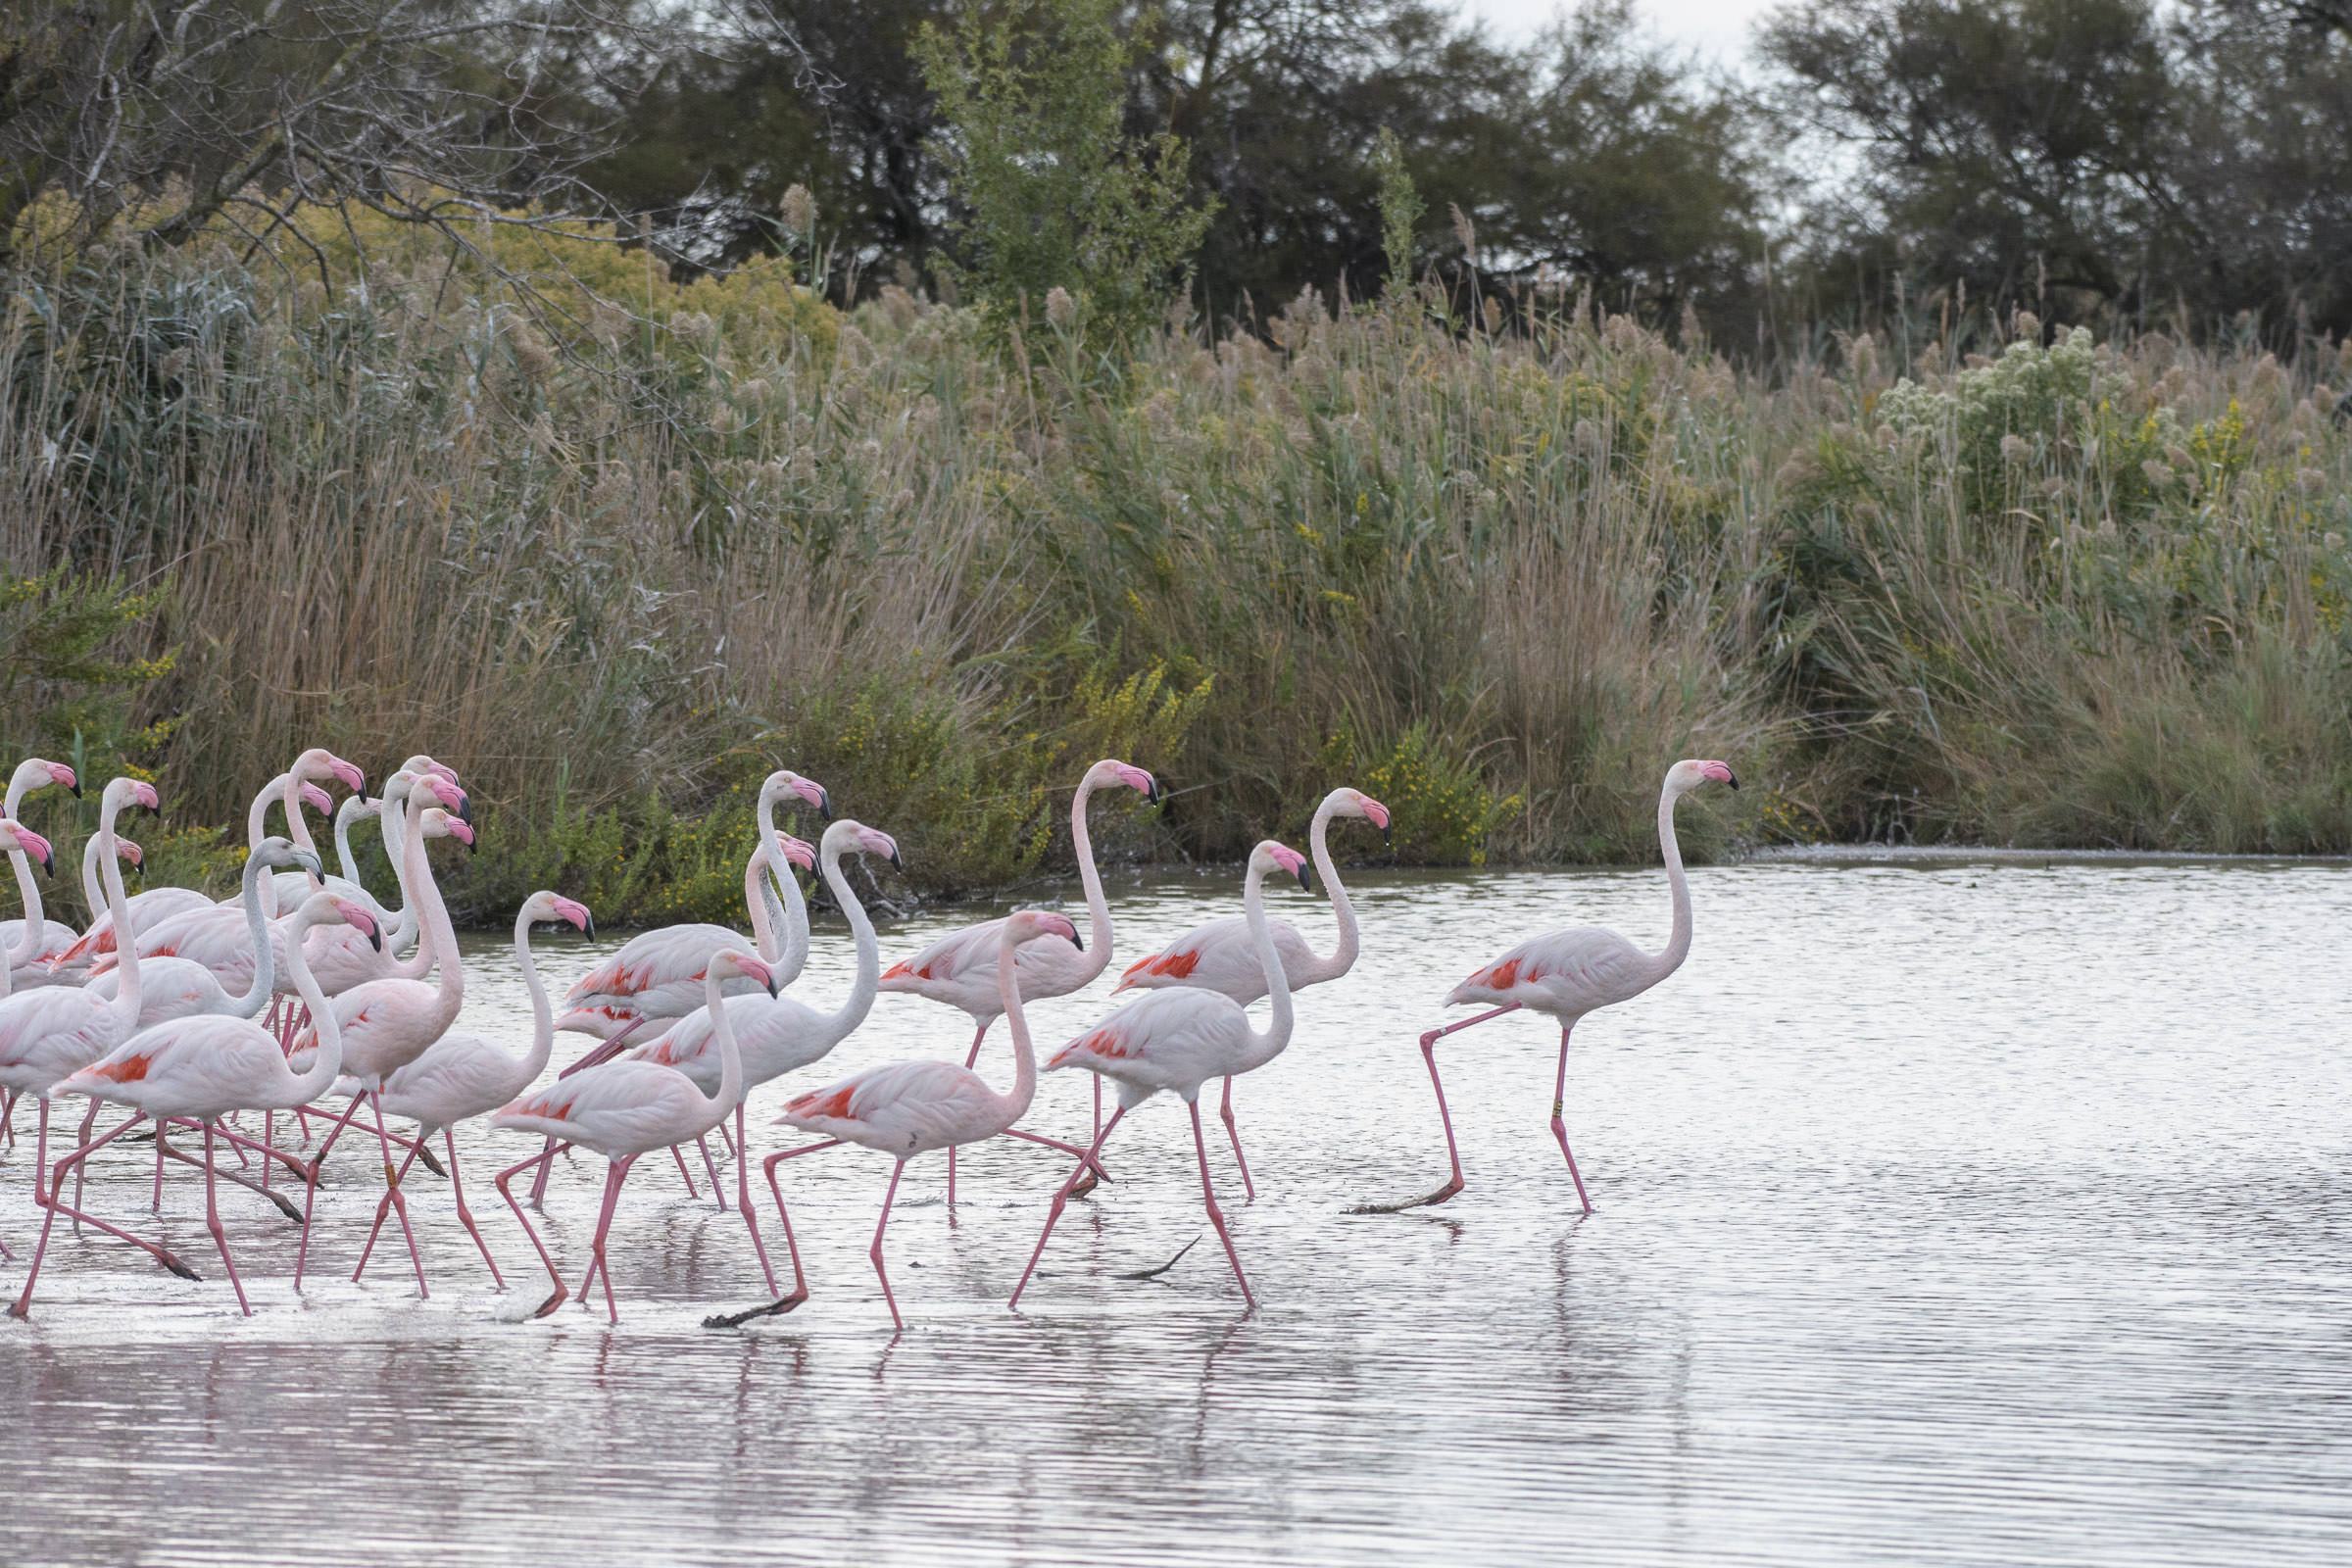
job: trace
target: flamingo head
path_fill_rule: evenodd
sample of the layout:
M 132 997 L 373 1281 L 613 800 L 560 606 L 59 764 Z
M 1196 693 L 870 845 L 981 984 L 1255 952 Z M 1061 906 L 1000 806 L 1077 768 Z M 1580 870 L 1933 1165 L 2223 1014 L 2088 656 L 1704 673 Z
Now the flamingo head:
M 407 759 L 401 765 L 402 769 L 414 774 L 433 774 L 455 785 L 460 782 L 457 772 L 427 756 L 419 754 Z
M 447 837 L 455 839 L 465 845 L 470 853 L 478 851 L 477 839 L 471 825 L 440 808 L 429 808 L 419 815 L 419 832 L 427 839 Z
M 324 790 L 305 780 L 299 787 L 300 799 L 309 808 L 323 815 L 330 814 L 333 809 L 333 801 Z
M 137 843 L 118 835 L 116 839 L 116 848 L 119 858 L 135 868 L 143 866 L 143 851 Z
M 357 794 L 367 794 L 365 774 L 359 767 L 323 748 L 313 748 L 303 753 L 296 760 L 291 770 L 297 777 L 306 780 L 335 779 Z
M 160 809 L 160 801 L 152 785 L 129 776 L 117 776 L 109 781 L 101 798 L 103 810 L 113 813 L 144 807 L 152 810 Z
M 1159 806 L 1165 798 L 1152 775 L 1146 770 L 1114 759 L 1104 759 L 1088 771 L 1087 782 L 1095 786 L 1123 785 L 1137 790 L 1145 796 L 1147 805 Z
M 382 944 L 378 920 L 372 912 L 359 904 L 327 894 L 318 894 L 305 907 L 316 911 L 321 902 L 326 906 L 318 915 L 329 915 L 361 932 L 368 938 L 373 949 L 380 952 Z
M 1268 840 L 1257 845 L 1251 857 L 1250 870 L 1261 876 L 1269 871 L 1278 869 L 1296 875 L 1302 889 L 1311 892 L 1312 886 L 1306 858 L 1296 851 L 1276 841 Z
M 315 853 L 302 849 L 283 837 L 273 836 L 265 839 L 253 852 L 252 860 L 267 869 L 298 868 L 319 878 L 323 877 L 323 866 Z
M 1387 835 L 1391 828 L 1391 812 L 1383 803 L 1359 791 L 1349 790 L 1348 794 L 1349 798 L 1343 806 L 1342 814 L 1356 814 L 1371 822 Z
M 54 876 L 54 858 L 50 842 L 40 835 L 13 820 L 0 819 L 0 850 L 23 853 L 41 865 L 44 873 Z
M 358 795 L 347 797 L 337 813 L 355 821 L 369 819 L 379 816 L 384 803 L 382 797 L 373 798 Z
M 814 846 L 788 834 L 779 834 L 786 862 L 806 870 L 814 870 L 816 861 L 816 851 Z
M 426 798 L 437 802 L 462 821 L 470 822 L 473 814 L 467 793 L 457 784 L 434 773 L 417 774 L 411 785 L 412 794 L 422 792 Z
M 593 938 L 594 931 L 592 914 L 584 905 L 550 891 L 542 890 L 531 895 L 521 908 L 520 917 L 528 924 L 566 923 Z
M 46 771 L 50 782 L 63 787 L 78 799 L 82 793 L 74 769 L 63 763 L 45 761 L 41 764 Z
M 828 793 L 823 786 L 789 769 L 779 769 L 769 775 L 761 793 L 789 791 L 816 809 L 821 820 L 830 821 L 833 815 Z
M 1725 783 L 1735 790 L 1739 788 L 1737 777 L 1727 762 L 1711 760 L 1685 760 L 1674 764 L 1667 777 L 1667 789 L 1678 795 L 1707 782 Z
M 1084 951 L 1082 938 L 1073 921 L 1057 911 L 1039 909 L 1016 910 L 1006 918 L 1006 929 L 1016 946 L 1047 936 L 1058 936 L 1069 942 L 1080 951 Z
M 711 959 L 706 974 L 723 976 L 729 972 L 751 978 L 764 986 L 772 997 L 779 992 L 780 984 L 774 971 L 766 962 L 740 948 L 721 949 Z
M 825 858 L 837 860 L 841 855 L 854 851 L 882 857 L 903 873 L 904 866 L 898 846 L 890 835 L 848 818 L 839 818 L 827 828 L 820 846 L 820 855 Z

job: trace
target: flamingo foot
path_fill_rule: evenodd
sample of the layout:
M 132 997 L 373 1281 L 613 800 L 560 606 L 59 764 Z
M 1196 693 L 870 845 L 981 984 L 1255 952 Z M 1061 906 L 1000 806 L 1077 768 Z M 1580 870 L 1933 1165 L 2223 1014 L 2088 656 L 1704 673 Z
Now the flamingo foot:
M 1086 1170 L 1069 1190 L 1068 1197 L 1073 1198 L 1082 1197 L 1092 1193 L 1101 1184 L 1093 1170 Z
M 447 1179 L 449 1173 L 430 1151 L 429 1147 L 422 1146 L 421 1140 L 416 1152 L 419 1162 L 436 1177 Z
M 1447 1183 L 1431 1193 L 1418 1198 L 1388 1203 L 1366 1203 L 1353 1206 L 1346 1210 L 1347 1214 L 1361 1215 L 1396 1213 L 1418 1207 L 1443 1203 L 1463 1190 L 1463 1182 L 1449 1179 Z
M 761 1317 L 783 1315 L 808 1300 L 809 1292 L 804 1287 L 772 1302 L 732 1314 L 714 1314 L 704 1319 L 702 1326 L 708 1329 L 728 1329 L 737 1328 Z
M 544 1318 L 555 1312 L 568 1298 L 569 1293 L 566 1288 L 559 1284 L 554 1290 L 553 1294 L 531 1313 L 532 1320 Z

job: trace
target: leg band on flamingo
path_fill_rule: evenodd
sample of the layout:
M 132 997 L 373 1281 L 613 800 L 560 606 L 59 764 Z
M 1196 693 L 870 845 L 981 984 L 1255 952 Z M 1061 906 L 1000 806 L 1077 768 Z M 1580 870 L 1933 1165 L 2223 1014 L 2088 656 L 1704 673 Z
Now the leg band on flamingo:
M 1035 1270 L 1053 1231 L 1063 1211 L 1079 1177 L 1088 1171 L 1110 1135 L 1126 1114 L 1126 1106 L 1118 1106 L 1097 1135 L 1086 1156 L 1065 1181 L 1053 1200 L 1046 1224 L 1030 1259 L 1007 1303 L 1009 1310 L 1017 1310 L 1018 1301 Z
M 1424 1034 L 1419 1042 L 1433 1084 L 1448 1152 L 1451 1175 L 1446 1185 L 1423 1197 L 1396 1202 L 1359 1204 L 1347 1211 L 1353 1214 L 1391 1213 L 1446 1201 L 1463 1190 L 1464 1182 L 1455 1136 L 1434 1054 L 1438 1041 L 1447 1035 L 1519 1009 L 1520 1004 L 1511 1004 Z

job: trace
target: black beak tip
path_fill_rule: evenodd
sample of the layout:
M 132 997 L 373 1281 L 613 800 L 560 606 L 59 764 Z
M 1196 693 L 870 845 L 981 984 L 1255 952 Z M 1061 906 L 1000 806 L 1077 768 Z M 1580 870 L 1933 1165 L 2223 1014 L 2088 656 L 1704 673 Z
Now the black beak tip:
M 894 849 L 890 858 L 893 869 L 904 875 L 904 864 L 900 854 Z
M 82 798 L 83 794 L 82 788 L 77 781 L 71 788 L 72 795 L 77 800 Z
M 583 927 L 584 935 L 591 940 L 595 938 L 595 930 L 592 916 L 588 916 L 585 921 Z
M 371 922 L 368 933 L 372 949 L 380 953 L 382 945 L 380 927 Z
M 1729 770 L 1727 769 L 1728 776 L 1727 781 L 1732 789 L 1737 792 L 1740 788 L 1740 784 L 1737 778 L 1736 774 L 1729 774 Z
M 1082 935 L 1074 929 L 1070 939 L 1074 948 L 1081 953 L 1085 951 Z
M 824 790 L 820 785 L 819 792 L 818 808 L 821 820 L 829 822 L 833 819 L 833 810 L 830 804 L 829 791 Z
M 43 856 L 42 863 L 44 874 L 54 880 L 54 854 Z
M 1300 885 L 1303 890 L 1309 893 L 1313 891 L 1312 884 L 1309 872 L 1302 866 L 1297 873 Z
M 473 810 L 469 795 L 462 795 L 458 810 L 459 819 L 470 825 L 474 818 Z

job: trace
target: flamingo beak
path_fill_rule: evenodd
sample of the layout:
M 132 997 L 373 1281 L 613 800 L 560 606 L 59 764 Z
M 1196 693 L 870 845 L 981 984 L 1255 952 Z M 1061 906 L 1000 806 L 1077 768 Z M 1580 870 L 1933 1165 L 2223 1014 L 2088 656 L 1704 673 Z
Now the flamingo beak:
M 315 878 L 323 879 L 323 864 L 315 854 L 295 847 L 292 851 L 292 858 L 297 865 Z
M 1073 923 L 1069 933 L 1069 939 L 1076 950 L 1082 953 L 1085 951 L 1082 936 Z
M 1736 774 L 1727 765 L 1726 772 L 1726 782 L 1736 792 L 1740 787 Z
M 816 798 L 815 802 L 821 820 L 828 821 L 832 820 L 834 812 L 830 805 L 829 792 L 820 785 L 816 787 Z

